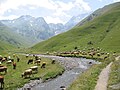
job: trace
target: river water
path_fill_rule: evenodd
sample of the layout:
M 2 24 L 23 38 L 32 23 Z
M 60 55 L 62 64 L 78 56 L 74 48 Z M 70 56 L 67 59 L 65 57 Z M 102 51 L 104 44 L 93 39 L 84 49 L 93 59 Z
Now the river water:
M 23 85 L 25 86 L 17 90 L 63 90 L 59 87 L 64 86 L 66 88 L 76 79 L 78 75 L 79 75 L 85 71 L 90 68 L 90 66 L 94 64 L 98 64 L 100 62 L 95 62 L 94 60 L 82 58 L 76 58 L 64 57 L 54 56 L 42 55 L 38 55 L 41 57 L 45 57 L 50 58 L 56 60 L 62 65 L 63 65 L 64 68 L 65 66 L 65 71 L 62 75 L 57 77 L 57 78 L 51 80 L 43 83 L 42 82 L 38 84 L 31 87 L 30 86 L 31 86 L 32 82 L 25 85 Z M 27 89 L 28 87 L 30 88 L 28 89 Z

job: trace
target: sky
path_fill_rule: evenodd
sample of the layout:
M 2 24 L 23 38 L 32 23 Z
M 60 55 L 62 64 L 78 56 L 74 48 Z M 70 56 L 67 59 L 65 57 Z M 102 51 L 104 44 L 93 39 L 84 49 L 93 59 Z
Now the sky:
M 4 20 L 7 19 L 11 20 L 19 17 L 23 15 L 30 15 L 37 18 L 38 17 L 43 17 L 47 23 L 61 23 L 65 24 L 72 16 L 76 16 L 82 14 L 89 13 L 95 11 L 97 9 L 109 4 L 116 2 L 120 2 L 120 0 L 0 0 L 0 20 Z

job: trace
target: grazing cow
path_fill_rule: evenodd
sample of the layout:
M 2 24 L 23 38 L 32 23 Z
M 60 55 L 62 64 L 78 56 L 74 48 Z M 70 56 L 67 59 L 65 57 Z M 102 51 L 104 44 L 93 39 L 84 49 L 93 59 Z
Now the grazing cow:
M 19 62 L 20 58 L 18 56 L 17 58 L 17 62 Z
M 33 63 L 33 59 L 29 59 L 27 64 L 32 63 Z
M 13 57 L 16 57 L 15 53 L 14 55 L 13 53 Z
M 7 67 L 5 66 L 1 66 L 0 68 L 0 72 L 4 72 L 7 73 Z
M 11 56 L 8 56 L 8 60 L 12 59 L 11 58 Z
M 22 77 L 27 78 L 29 75 L 29 77 L 34 74 L 32 74 L 32 69 L 27 69 L 29 70 L 24 70 L 26 71 L 22 73 Z
M 91 53 L 88 54 L 93 58 L 93 54 Z
M 10 60 L 5 63 L 10 64 L 13 62 Z
M 14 59 L 13 58 L 9 60 L 13 61 L 11 62 L 14 62 Z
M 7 60 L 4 56 L 4 58 L 2 58 L 1 62 L 5 62 Z
M 35 60 L 38 60 L 40 58 L 37 56 L 35 56 Z
M 38 66 L 34 66 L 29 68 L 33 70 L 32 71 L 38 72 Z
M 41 68 L 45 68 L 46 64 L 46 62 L 43 62 L 42 66 L 41 67 Z
M 99 53 L 97 53 L 97 56 L 101 56 L 101 54 Z
M 89 63 L 90 64 L 92 64 L 91 60 Z
M 59 87 L 62 89 L 60 90 L 66 90 L 66 87 L 64 86 Z
M 104 60 L 109 57 L 107 55 L 106 57 L 105 55 Z
M 35 60 L 34 64 L 35 63 L 37 63 L 37 65 L 40 64 L 41 60 Z
M 51 64 L 55 64 L 55 60 L 52 60 Z
M 16 64 L 17 63 L 13 62 L 13 69 L 16 69 Z
M 27 59 L 29 55 L 27 53 L 26 57 Z
M 1 85 L 0 89 L 3 89 L 4 87 L 4 77 L 2 76 L 0 76 L 0 81 Z

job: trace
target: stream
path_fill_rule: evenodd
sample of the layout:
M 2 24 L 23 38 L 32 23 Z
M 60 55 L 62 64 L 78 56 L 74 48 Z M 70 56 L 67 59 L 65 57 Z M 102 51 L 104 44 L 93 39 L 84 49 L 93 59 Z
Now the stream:
M 66 88 L 69 87 L 70 83 L 71 85 L 72 83 L 77 77 L 79 75 L 85 71 L 90 68 L 91 65 L 95 64 L 99 64 L 99 62 L 97 62 L 91 59 L 81 58 L 62 57 L 56 56 L 43 55 L 39 55 L 37 56 L 44 57 L 45 57 L 53 59 L 57 61 L 65 68 L 65 72 L 60 76 L 57 77 L 57 78 L 47 81 L 43 83 L 42 84 L 41 80 L 32 81 L 29 83 L 24 85 L 22 88 L 18 89 L 19 90 L 64 90 L 60 88 L 62 87 L 61 86 Z

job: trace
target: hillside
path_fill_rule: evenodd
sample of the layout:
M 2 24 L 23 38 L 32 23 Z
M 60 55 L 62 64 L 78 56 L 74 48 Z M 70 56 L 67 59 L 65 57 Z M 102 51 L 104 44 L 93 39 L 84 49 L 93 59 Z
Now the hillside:
M 33 50 L 41 52 L 51 51 L 63 51 L 74 50 L 75 48 L 76 47 L 80 49 L 83 49 L 91 47 L 99 47 L 112 52 L 120 52 L 120 27 L 119 29 L 120 23 L 120 4 L 119 2 L 107 6 L 107 11 L 105 6 L 101 9 L 103 13 L 96 17 L 95 17 L 88 22 L 84 23 L 83 25 L 79 25 L 79 24 L 71 30 L 62 34 L 58 35 L 47 40 L 37 44 L 38 45 L 33 46 L 32 49 Z
M 0 22 L 0 44 L 1 42 L 0 47 L 0 51 L 5 50 L 11 49 L 15 48 L 28 46 L 30 44 L 29 41 L 28 41 L 19 35 L 14 32 L 11 31 L 10 28 L 9 28 Z

